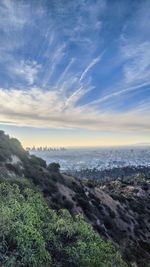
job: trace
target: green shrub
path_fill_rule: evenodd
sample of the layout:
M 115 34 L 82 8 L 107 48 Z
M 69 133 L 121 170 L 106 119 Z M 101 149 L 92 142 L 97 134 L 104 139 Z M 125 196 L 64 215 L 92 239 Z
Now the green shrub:
M 60 169 L 60 164 L 58 163 L 53 162 L 49 164 L 47 168 L 50 172 L 54 172 L 58 173 Z
M 31 165 L 35 165 L 45 168 L 47 167 L 46 162 L 46 161 L 34 155 L 31 155 L 30 158 L 30 163 Z
M 49 209 L 41 194 L 34 191 L 28 187 L 20 189 L 18 185 L 7 182 L 2 182 L 0 185 L 0 237 L 0 266 L 7 267 L 28 267 L 45 267 L 47 266 L 56 267 L 109 267 L 113 266 L 118 267 L 123 267 L 127 266 L 122 260 L 120 255 L 113 247 L 110 242 L 106 242 L 101 239 L 97 233 L 95 233 L 91 226 L 83 220 L 82 216 L 78 215 L 73 218 L 66 209 L 58 212 Z

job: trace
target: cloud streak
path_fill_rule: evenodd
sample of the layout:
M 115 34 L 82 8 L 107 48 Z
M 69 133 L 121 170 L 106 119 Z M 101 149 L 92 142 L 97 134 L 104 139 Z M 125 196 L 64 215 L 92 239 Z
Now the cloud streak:
M 20 125 L 28 125 L 37 127 L 50 127 L 59 128 L 63 127 L 68 128 L 79 128 L 100 130 L 117 131 L 124 131 L 128 132 L 132 131 L 149 132 L 150 130 L 149 124 L 150 116 L 147 109 L 147 113 L 137 109 L 133 111 L 121 113 L 116 113 L 102 112 L 92 109 L 88 107 L 77 107 L 73 104 L 68 106 L 67 110 L 64 110 L 65 98 L 61 95 L 55 91 L 48 91 L 44 93 L 40 89 L 34 88 L 29 91 L 19 91 L 14 89 L 8 90 L 0 89 L 0 122 L 5 124 L 5 120 L 11 124 Z
M 91 69 L 99 62 L 102 57 L 102 56 L 104 53 L 101 54 L 101 55 L 93 59 L 92 60 L 82 73 L 80 77 L 79 81 L 82 81 L 86 76 Z
M 99 99 L 96 100 L 88 104 L 89 105 L 96 105 L 104 102 L 109 100 L 110 99 L 115 98 L 121 95 L 126 94 L 133 91 L 138 91 L 136 90 L 142 89 L 142 91 L 144 87 L 150 86 L 150 81 L 137 85 L 125 88 L 125 89 L 114 91 L 116 92 L 113 92 L 110 94 L 104 96 Z

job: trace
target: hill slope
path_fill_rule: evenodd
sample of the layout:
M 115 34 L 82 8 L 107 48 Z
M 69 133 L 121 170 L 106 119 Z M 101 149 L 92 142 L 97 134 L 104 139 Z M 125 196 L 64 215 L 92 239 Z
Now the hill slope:
M 8 180 L 11 184 L 15 183 L 20 184 L 19 180 L 25 177 L 30 181 L 30 187 L 36 187 L 36 190 L 42 192 L 50 208 L 58 210 L 66 207 L 70 212 L 72 214 L 82 213 L 86 220 L 88 222 L 98 231 L 101 236 L 112 241 L 121 251 L 126 260 L 135 266 L 144 267 L 150 266 L 150 185 L 149 180 L 142 177 L 128 181 L 113 181 L 102 184 L 86 182 L 81 182 L 73 177 L 61 174 L 48 168 L 45 161 L 34 156 L 30 156 L 22 147 L 19 141 L 6 135 L 0 130 L 0 178 L 1 182 Z

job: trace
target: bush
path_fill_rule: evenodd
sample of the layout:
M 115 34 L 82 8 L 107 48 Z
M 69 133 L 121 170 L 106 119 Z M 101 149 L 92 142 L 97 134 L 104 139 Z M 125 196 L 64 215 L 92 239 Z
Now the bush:
M 34 191 L 38 191 L 37 190 L 35 186 L 29 179 L 24 178 L 12 177 L 8 177 L 10 178 L 5 179 L 7 178 L 0 178 L 0 184 L 3 183 L 9 184 L 9 185 L 13 186 L 14 184 L 17 185 L 21 193 L 27 188 L 34 189 Z
M 66 201 L 65 199 L 63 204 L 64 208 L 68 209 L 70 212 L 73 208 L 73 206 L 74 206 L 72 201 L 66 199 Z
M 46 166 L 46 161 L 34 155 L 33 154 L 30 158 L 30 164 L 34 165 L 35 166 L 36 165 L 40 167 L 46 168 L 47 164 Z
M 4 267 L 22 267 L 20 266 L 29 267 L 44 267 L 49 266 L 54 267 L 58 266 L 63 267 L 109 267 L 114 266 L 119 267 L 123 267 L 127 266 L 122 260 L 119 253 L 114 249 L 110 242 L 106 242 L 101 239 L 97 233 L 95 233 L 91 226 L 86 223 L 80 215 L 73 218 L 66 209 L 58 212 L 49 209 L 41 194 L 35 192 L 31 189 L 27 188 L 20 190 L 17 184 L 10 185 L 7 181 L 0 184 L 0 205 L 1 209 L 0 228 L 0 264 Z
M 57 172 L 58 173 L 60 169 L 60 164 L 58 163 L 53 162 L 49 164 L 47 168 L 50 172 Z

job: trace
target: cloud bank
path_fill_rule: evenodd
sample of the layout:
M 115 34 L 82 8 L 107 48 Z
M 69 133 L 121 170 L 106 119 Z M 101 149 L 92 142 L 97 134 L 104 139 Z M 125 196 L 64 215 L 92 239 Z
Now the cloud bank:
M 34 88 L 29 91 L 18 90 L 12 89 L 7 91 L 0 88 L 0 123 L 8 123 L 18 125 L 26 125 L 38 127 L 67 128 L 81 128 L 97 130 L 107 131 L 137 131 L 144 132 L 150 131 L 149 120 L 150 119 L 149 112 L 150 110 L 145 110 L 144 107 L 137 109 L 133 111 L 121 113 L 104 111 L 100 111 L 89 107 L 79 106 L 77 108 L 76 104 L 77 98 L 65 109 L 67 100 L 68 101 L 67 97 L 62 95 L 59 91 L 54 91 L 50 90 L 43 93 L 39 88 Z

